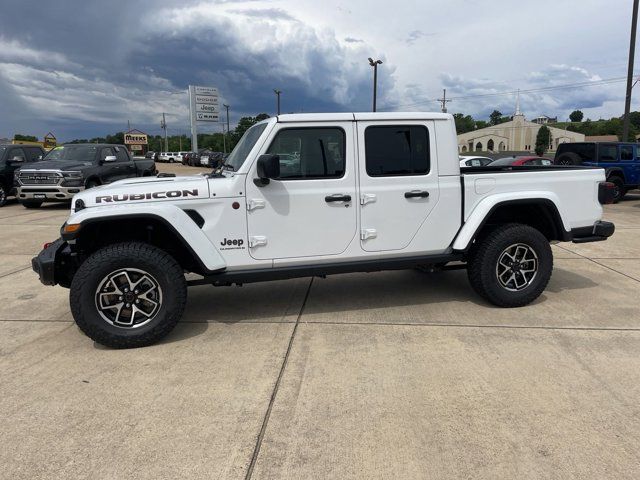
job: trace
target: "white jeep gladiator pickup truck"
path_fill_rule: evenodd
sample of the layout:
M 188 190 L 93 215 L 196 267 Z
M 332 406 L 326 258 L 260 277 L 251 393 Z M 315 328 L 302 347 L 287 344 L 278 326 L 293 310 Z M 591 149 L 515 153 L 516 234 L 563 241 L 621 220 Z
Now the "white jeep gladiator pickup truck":
M 157 341 L 172 330 L 184 311 L 188 285 L 205 284 L 221 286 L 287 278 L 426 267 L 430 270 L 466 268 L 471 285 L 484 300 L 501 307 L 521 307 L 535 300 L 546 287 L 554 267 L 550 242 L 563 241 L 584 242 L 604 240 L 615 232 L 613 223 L 601 221 L 603 203 L 613 202 L 613 185 L 605 182 L 604 169 L 572 166 L 530 167 L 476 167 L 460 172 L 454 122 L 451 114 L 417 113 L 356 113 L 283 115 L 260 122 L 247 131 L 223 166 L 209 175 L 128 179 L 75 195 L 70 216 L 62 227 L 61 238 L 47 245 L 32 263 L 43 284 L 70 288 L 71 311 L 79 327 L 96 342 L 118 348 L 145 346 Z

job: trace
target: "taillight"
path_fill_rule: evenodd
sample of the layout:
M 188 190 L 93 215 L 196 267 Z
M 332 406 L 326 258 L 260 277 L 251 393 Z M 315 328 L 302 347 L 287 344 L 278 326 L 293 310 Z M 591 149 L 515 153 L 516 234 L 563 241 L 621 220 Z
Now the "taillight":
M 43 250 L 47 249 L 53 242 L 47 242 L 43 244 Z
M 598 197 L 599 203 L 603 205 L 608 204 L 613 204 L 615 197 L 615 184 L 608 182 L 599 182 Z

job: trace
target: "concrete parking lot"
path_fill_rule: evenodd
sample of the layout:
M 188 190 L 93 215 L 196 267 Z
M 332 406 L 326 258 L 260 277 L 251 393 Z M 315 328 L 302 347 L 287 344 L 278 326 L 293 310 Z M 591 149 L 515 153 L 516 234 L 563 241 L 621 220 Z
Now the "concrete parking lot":
M 618 226 L 609 242 L 554 246 L 555 270 L 547 291 L 532 306 L 502 310 L 486 304 L 469 288 L 464 271 L 429 274 L 407 271 L 301 279 L 228 288 L 200 287 L 191 289 L 183 323 L 162 343 L 148 348 L 122 351 L 105 349 L 82 335 L 71 320 L 67 289 L 41 286 L 29 263 L 45 242 L 56 238 L 69 207 L 50 205 L 30 211 L 13 202 L 0 210 L 0 430 L 0 477 L 13 479 L 60 478 L 207 478 L 300 479 L 315 478 L 506 479 L 523 478 L 638 479 L 640 468 L 640 195 L 630 195 L 625 202 L 606 207 L 605 218 Z M 178 165 L 161 165 L 162 171 L 198 172 Z

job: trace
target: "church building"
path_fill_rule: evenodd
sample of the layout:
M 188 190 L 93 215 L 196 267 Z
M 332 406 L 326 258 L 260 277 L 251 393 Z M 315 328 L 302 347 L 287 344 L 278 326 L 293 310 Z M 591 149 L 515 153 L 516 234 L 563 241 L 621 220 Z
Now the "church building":
M 461 154 L 469 152 L 485 151 L 492 152 L 508 151 L 513 152 L 533 152 L 535 148 L 535 143 L 538 132 L 542 125 L 525 119 L 524 115 L 520 110 L 520 104 L 518 95 L 515 113 L 510 121 L 493 126 L 458 135 L 458 149 Z M 585 135 L 578 133 L 546 125 L 551 132 L 551 140 L 547 150 L 555 151 L 559 144 L 570 142 L 585 142 Z

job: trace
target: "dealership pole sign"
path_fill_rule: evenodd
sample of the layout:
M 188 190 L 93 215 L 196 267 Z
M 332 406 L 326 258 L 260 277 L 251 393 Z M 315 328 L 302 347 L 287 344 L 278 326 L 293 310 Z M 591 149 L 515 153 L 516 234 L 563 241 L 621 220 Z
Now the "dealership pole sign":
M 216 87 L 194 86 L 189 86 L 189 102 L 192 143 L 192 150 L 198 152 L 197 135 L 197 122 L 219 122 L 219 115 L 220 111 L 218 90 Z

